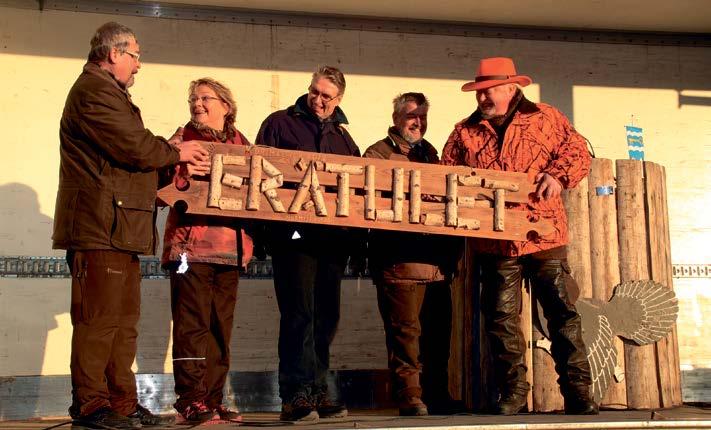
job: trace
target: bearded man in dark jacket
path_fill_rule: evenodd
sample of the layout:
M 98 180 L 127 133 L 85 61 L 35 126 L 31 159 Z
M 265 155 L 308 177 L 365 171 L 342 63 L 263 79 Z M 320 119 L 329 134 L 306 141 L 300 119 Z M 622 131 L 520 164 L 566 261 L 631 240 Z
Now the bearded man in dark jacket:
M 463 240 L 443 236 L 376 230 L 371 230 L 368 243 L 370 271 L 378 292 L 378 305 L 384 324 L 389 367 L 393 384 L 393 392 L 401 416 L 421 416 L 429 413 L 446 414 L 460 411 L 462 406 L 452 400 L 448 390 L 448 363 L 450 351 L 451 317 L 452 309 L 450 285 Z M 393 126 L 389 128 L 387 137 L 370 146 L 364 153 L 364 157 L 437 164 L 439 160 L 436 149 L 425 139 L 429 102 L 423 93 L 403 93 L 393 100 Z
M 135 379 L 131 367 L 136 354 L 137 325 L 140 312 L 140 267 L 137 254 L 152 254 L 156 243 L 155 204 L 158 181 L 157 170 L 181 162 L 190 162 L 189 169 L 209 169 L 208 153 L 196 142 L 173 143 L 154 135 L 144 127 L 138 107 L 132 102 L 128 91 L 140 66 L 140 48 L 132 29 L 110 21 L 98 29 L 92 39 L 88 61 L 68 95 L 60 123 L 60 174 L 54 221 L 53 249 L 67 249 L 67 261 L 72 273 L 71 314 L 73 329 L 71 358 L 72 404 L 69 411 L 76 424 L 94 428 L 139 428 L 143 425 L 160 425 L 172 422 L 172 417 L 157 417 L 138 404 Z
M 281 420 L 312 424 L 320 418 L 346 417 L 348 411 L 336 393 L 329 393 L 326 376 L 329 368 L 329 349 L 337 328 L 340 312 L 340 286 L 355 233 L 347 229 L 294 223 L 273 223 L 268 226 L 266 244 L 272 259 L 275 289 L 281 317 L 278 349 L 279 359 L 279 389 L 282 400 Z M 307 93 L 298 98 L 295 104 L 284 110 L 275 112 L 266 118 L 258 133 L 256 144 L 284 149 L 355 156 L 360 156 L 360 152 L 345 127 L 347 120 L 339 105 L 345 90 L 345 77 L 336 67 L 322 66 L 314 73 Z

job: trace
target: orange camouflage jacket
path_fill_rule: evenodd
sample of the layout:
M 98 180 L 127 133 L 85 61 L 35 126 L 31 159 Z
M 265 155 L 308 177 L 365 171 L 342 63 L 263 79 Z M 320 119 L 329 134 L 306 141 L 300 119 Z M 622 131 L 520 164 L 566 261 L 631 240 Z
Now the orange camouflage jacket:
M 513 112 L 503 137 L 498 136 L 495 128 L 488 120 L 483 119 L 478 109 L 470 117 L 456 124 L 443 149 L 441 163 L 447 165 L 466 165 L 474 168 L 521 172 L 527 172 L 532 179 L 540 172 L 545 172 L 556 178 L 565 188 L 573 188 L 588 174 L 591 161 L 585 138 L 577 132 L 564 115 L 554 107 L 543 103 L 533 103 L 522 97 Z M 531 237 L 525 241 L 504 241 L 485 239 L 476 239 L 476 247 L 478 252 L 514 257 L 562 246 L 568 242 L 567 218 L 562 199 L 558 197 L 541 201 L 532 195 L 527 204 L 507 204 L 507 208 L 527 211 L 529 219 L 550 219 L 556 230 L 548 235 Z

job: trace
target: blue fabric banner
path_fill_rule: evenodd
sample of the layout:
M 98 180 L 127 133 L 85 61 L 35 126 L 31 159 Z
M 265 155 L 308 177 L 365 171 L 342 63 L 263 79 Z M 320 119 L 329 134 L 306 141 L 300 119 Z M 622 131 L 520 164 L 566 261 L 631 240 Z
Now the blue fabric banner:
M 639 127 L 631 126 L 625 126 L 626 132 L 627 141 L 629 157 L 630 159 L 639 160 L 644 160 L 644 150 L 643 137 L 642 135 L 643 129 Z

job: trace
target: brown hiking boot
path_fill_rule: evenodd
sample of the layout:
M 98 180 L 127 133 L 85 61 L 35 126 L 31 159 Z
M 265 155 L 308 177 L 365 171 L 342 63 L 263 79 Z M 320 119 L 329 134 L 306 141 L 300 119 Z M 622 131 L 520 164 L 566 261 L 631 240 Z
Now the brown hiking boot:
M 305 391 L 297 391 L 288 402 L 282 403 L 282 409 L 279 420 L 292 422 L 295 424 L 313 424 L 317 423 L 319 419 L 319 415 L 316 410 L 309 395 Z
M 423 402 L 420 397 L 412 396 L 407 396 L 398 402 L 399 412 L 399 416 L 428 416 L 428 411 L 427 407 Z
M 341 402 L 332 398 L 327 389 L 322 388 L 314 390 L 313 399 L 317 412 L 320 418 L 343 418 L 348 415 L 348 411 L 345 405 Z

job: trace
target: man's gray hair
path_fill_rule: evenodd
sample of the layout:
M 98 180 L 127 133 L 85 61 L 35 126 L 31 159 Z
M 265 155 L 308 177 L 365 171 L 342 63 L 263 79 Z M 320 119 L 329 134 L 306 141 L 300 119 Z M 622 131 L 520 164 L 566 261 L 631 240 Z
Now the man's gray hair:
M 404 108 L 407 103 L 411 101 L 415 103 L 419 106 L 423 106 L 429 108 L 429 101 L 423 93 L 415 92 L 408 92 L 397 95 L 393 100 L 393 114 L 398 115 Z
M 114 22 L 107 22 L 97 29 L 90 43 L 91 47 L 88 57 L 88 61 L 92 62 L 107 61 L 112 48 L 115 48 L 122 52 L 128 47 L 130 39 L 136 39 L 135 34 L 131 29 L 121 24 Z
M 343 74 L 338 68 L 330 66 L 321 66 L 312 74 L 312 84 L 316 82 L 318 79 L 322 78 L 326 79 L 335 85 L 338 89 L 338 95 L 343 95 L 345 91 L 346 87 L 346 83 L 345 78 Z

